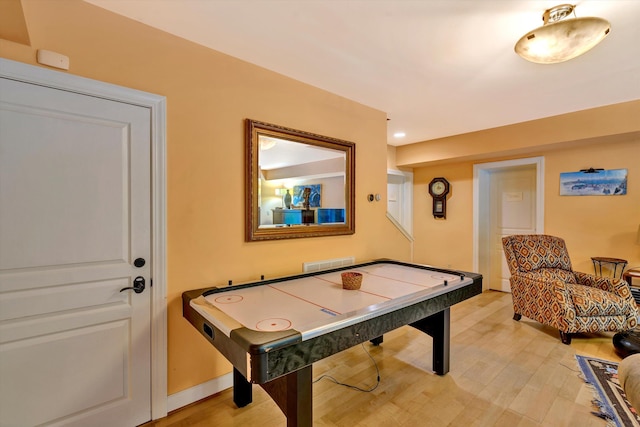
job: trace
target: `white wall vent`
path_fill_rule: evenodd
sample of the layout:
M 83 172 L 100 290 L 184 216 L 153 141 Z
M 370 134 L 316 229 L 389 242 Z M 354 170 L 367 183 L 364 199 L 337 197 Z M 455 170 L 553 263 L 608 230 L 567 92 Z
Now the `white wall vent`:
M 355 263 L 355 257 L 344 257 L 346 258 L 341 258 L 303 263 L 303 272 L 311 272 L 328 269 L 346 266 L 351 265 Z

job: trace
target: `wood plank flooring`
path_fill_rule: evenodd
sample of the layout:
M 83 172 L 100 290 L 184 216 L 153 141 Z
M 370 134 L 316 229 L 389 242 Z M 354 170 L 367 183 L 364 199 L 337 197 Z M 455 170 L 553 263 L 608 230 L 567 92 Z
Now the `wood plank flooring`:
M 605 421 L 591 414 L 593 394 L 580 377 L 575 355 L 587 355 L 620 362 L 612 346 L 612 333 L 587 334 L 574 336 L 571 346 L 562 345 L 557 331 L 523 317 L 519 322 L 513 321 L 511 294 L 492 291 L 487 292 L 457 305 L 451 309 L 451 370 L 442 378 L 431 371 L 431 338 L 410 327 L 403 327 L 384 336 L 384 342 L 379 348 L 366 343 L 320 361 L 313 366 L 314 379 L 324 374 L 330 375 L 339 381 L 367 389 L 376 384 L 376 370 L 365 350 L 377 361 L 382 381 L 375 390 L 368 393 L 352 390 L 325 379 L 313 384 L 314 426 L 409 426 L 497 426 L 518 427 L 541 426 L 607 426 Z M 165 418 L 145 424 L 145 427 L 210 426 L 244 426 L 281 427 L 286 425 L 285 418 L 276 405 L 259 386 L 254 386 L 254 402 L 241 410 L 235 407 L 230 389 L 171 413 Z

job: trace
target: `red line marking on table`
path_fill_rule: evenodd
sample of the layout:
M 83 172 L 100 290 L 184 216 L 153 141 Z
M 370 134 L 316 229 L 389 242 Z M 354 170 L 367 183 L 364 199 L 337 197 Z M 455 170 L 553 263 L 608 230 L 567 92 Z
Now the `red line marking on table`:
M 296 295 L 290 293 L 278 288 L 273 286 L 274 285 L 267 285 L 270 287 L 278 291 L 293 297 L 300 300 L 316 306 L 330 311 L 334 313 L 341 314 L 343 313 L 341 313 L 328 307 L 325 307 L 314 302 L 307 300 Z
M 400 280 L 396 278 L 383 276 L 384 275 L 375 274 L 368 272 L 365 273 L 376 277 L 377 277 L 385 279 L 392 280 L 403 283 L 411 284 L 413 285 L 422 287 L 427 288 L 432 287 L 420 283 L 416 283 L 404 280 Z M 461 280 L 459 277 L 455 276 L 451 279 L 453 280 L 457 278 Z M 436 278 L 432 275 L 429 275 L 433 278 Z M 441 284 L 445 284 L 443 283 L 438 283 Z
M 358 289 L 360 292 L 375 296 L 389 300 L 393 298 L 384 295 L 380 295 L 369 291 L 361 290 L 363 289 Z
M 241 302 L 241 301 L 245 298 L 239 295 L 235 295 L 231 294 L 232 295 L 226 295 L 215 298 L 214 301 L 221 304 L 228 304 Z
M 272 331 L 278 331 L 285 330 L 291 327 L 293 323 L 289 320 L 284 318 L 269 318 L 258 321 L 255 326 L 257 330 Z M 260 324 L 266 324 L 272 322 L 268 326 L 274 327 L 278 325 L 279 321 L 283 321 L 285 323 L 278 328 L 280 329 L 262 328 L 261 329 Z
M 368 294 L 374 296 L 382 298 L 387 300 L 391 300 L 392 298 L 387 296 L 374 293 L 369 291 L 363 290 L 362 291 L 362 288 L 356 290 L 356 291 Z M 320 277 L 317 277 L 317 279 L 325 281 L 332 284 L 336 284 L 341 286 L 341 283 L 334 282 Z M 353 290 L 349 290 L 349 292 L 353 292 Z

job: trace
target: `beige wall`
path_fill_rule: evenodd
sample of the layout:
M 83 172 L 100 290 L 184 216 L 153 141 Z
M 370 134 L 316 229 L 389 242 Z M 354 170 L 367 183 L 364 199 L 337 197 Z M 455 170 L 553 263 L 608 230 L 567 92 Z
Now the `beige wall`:
M 574 268 L 580 271 L 593 272 L 591 256 L 615 257 L 629 260 L 629 267 L 640 267 L 640 245 L 635 244 L 637 231 L 640 224 L 640 119 L 640 100 L 536 121 L 397 148 L 396 159 L 399 166 L 414 166 L 414 261 L 462 269 L 473 269 L 473 165 L 477 163 L 537 156 L 545 158 L 544 189 L 545 233 L 560 236 L 566 240 Z M 559 196 L 559 173 L 589 168 L 628 169 L 628 193 L 624 196 Z M 427 184 L 436 176 L 444 176 L 451 182 L 452 190 L 447 202 L 447 220 L 435 220 L 431 213 L 431 198 L 428 194 Z
M 385 202 L 367 203 L 367 193 L 386 193 L 386 114 L 156 30 L 77 0 L 22 1 L 30 45 L 12 42 L 0 31 L 0 57 L 35 65 L 36 49 L 48 49 L 70 57 L 69 73 L 162 95 L 167 97 L 168 229 L 168 394 L 174 393 L 229 372 L 231 366 L 182 318 L 180 296 L 183 291 L 206 286 L 226 284 L 229 279 L 237 282 L 300 272 L 302 262 L 352 256 L 361 261 L 381 257 L 408 260 L 411 248 L 385 217 Z M 350 141 L 356 142 L 356 235 L 250 243 L 244 242 L 244 118 L 250 118 Z
M 581 271 L 592 272 L 593 268 L 590 257 L 603 256 L 627 259 L 631 266 L 640 267 L 640 245 L 635 244 L 640 220 L 640 134 L 626 141 L 603 145 L 593 144 L 551 152 L 545 155 L 545 232 L 565 237 L 571 255 L 574 268 Z M 575 171 L 589 167 L 599 167 L 607 169 L 628 169 L 628 191 L 626 196 L 559 196 L 559 173 L 564 172 Z
M 396 151 L 396 165 L 407 167 L 416 167 L 432 165 L 436 163 L 465 160 L 491 159 L 497 156 L 521 156 L 535 152 L 545 152 L 571 146 L 577 147 L 592 143 L 601 144 L 628 139 L 625 135 L 640 133 L 640 100 L 622 103 L 569 113 L 552 117 L 464 134 L 447 137 L 399 147 Z

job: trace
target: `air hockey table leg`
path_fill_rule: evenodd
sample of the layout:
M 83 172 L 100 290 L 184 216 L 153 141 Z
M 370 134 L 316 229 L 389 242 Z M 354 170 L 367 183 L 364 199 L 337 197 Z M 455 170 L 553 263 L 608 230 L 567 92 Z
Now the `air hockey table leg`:
M 237 407 L 241 408 L 251 403 L 252 403 L 252 385 L 235 367 L 233 370 L 233 400 Z
M 411 324 L 411 326 L 429 335 L 433 338 L 433 368 L 437 375 L 444 375 L 449 372 L 450 354 L 450 308 L 446 309 Z
M 380 336 L 375 338 L 371 340 L 370 339 L 371 344 L 375 346 L 378 346 L 383 343 L 383 336 Z
M 312 427 L 313 423 L 312 404 L 312 366 L 310 365 L 263 384 L 260 386 L 267 392 L 280 408 L 286 417 L 287 421 L 287 427 Z

